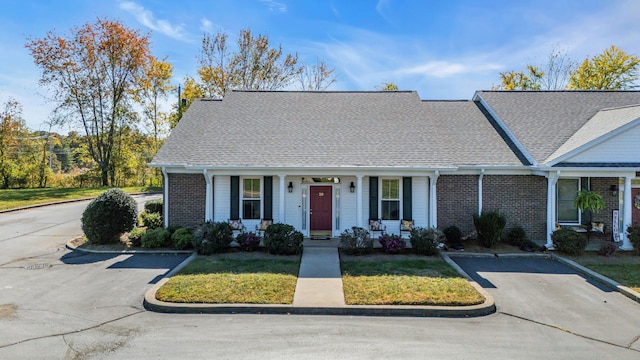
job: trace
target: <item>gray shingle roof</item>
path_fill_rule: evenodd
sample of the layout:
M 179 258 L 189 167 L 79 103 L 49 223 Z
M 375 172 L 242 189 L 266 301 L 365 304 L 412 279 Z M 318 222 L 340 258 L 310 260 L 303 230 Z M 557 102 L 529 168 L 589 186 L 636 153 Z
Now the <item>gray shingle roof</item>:
M 537 162 L 542 163 L 571 138 L 577 132 L 599 111 L 605 109 L 640 104 L 640 92 L 636 91 L 480 91 L 476 94 L 486 101 L 490 107 L 505 124 Z
M 285 92 L 234 91 L 227 94 L 222 101 L 196 100 L 191 106 L 153 160 L 152 165 L 178 165 L 204 167 L 419 167 L 451 167 L 457 165 L 521 165 L 517 158 L 495 132 L 475 103 L 468 101 L 451 102 L 447 101 L 422 102 L 416 92 Z

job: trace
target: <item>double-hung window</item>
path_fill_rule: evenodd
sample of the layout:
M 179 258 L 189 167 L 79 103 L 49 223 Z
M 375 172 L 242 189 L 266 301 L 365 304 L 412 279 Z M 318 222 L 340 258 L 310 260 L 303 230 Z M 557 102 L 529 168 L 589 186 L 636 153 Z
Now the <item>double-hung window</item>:
M 382 179 L 381 190 L 382 190 L 381 203 L 381 212 L 383 220 L 400 220 L 400 179 Z
M 242 218 L 245 219 L 261 219 L 261 183 L 259 178 L 244 178 L 242 184 L 243 184 L 242 195 L 242 207 L 243 211 Z
M 576 197 L 580 189 L 580 179 L 558 179 L 557 184 L 557 222 L 559 223 L 580 224 L 580 214 L 578 209 L 575 204 Z

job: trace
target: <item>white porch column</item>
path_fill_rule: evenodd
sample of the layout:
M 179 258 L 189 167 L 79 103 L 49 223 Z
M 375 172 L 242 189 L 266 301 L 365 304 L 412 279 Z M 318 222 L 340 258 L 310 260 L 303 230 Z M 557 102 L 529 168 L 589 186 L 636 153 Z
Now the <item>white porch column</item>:
M 478 181 L 478 215 L 481 215 L 482 210 L 483 206 L 483 179 L 485 171 L 484 169 L 481 169 Z
M 623 243 L 619 248 L 626 251 L 633 250 L 633 247 L 626 233 L 628 226 L 631 225 L 632 200 L 631 193 L 631 177 L 625 177 L 624 185 L 623 204 L 623 223 L 621 231 Z
M 203 170 L 203 175 L 205 178 L 206 183 L 205 204 L 205 221 L 213 221 L 213 184 L 212 177 L 207 170 Z
M 551 234 L 555 231 L 556 217 L 556 191 L 557 181 L 559 177 L 560 173 L 559 171 L 554 174 L 550 172 L 547 176 L 548 181 L 547 198 L 547 237 L 545 247 L 550 250 L 554 249 L 553 240 L 552 242 Z
M 286 190 L 285 183 L 286 175 L 278 175 L 280 181 L 279 182 L 279 217 L 278 222 L 283 223 L 285 223 L 285 194 Z
M 434 175 L 429 176 L 430 181 L 429 182 L 430 186 L 429 193 L 429 227 L 437 227 L 437 186 L 436 186 L 439 175 L 439 171 L 436 170 Z
M 363 214 L 363 175 L 356 175 L 357 180 L 356 189 L 356 227 L 363 227 L 363 218 L 362 220 Z
M 165 167 L 162 167 L 163 181 L 163 210 L 164 226 L 166 229 L 169 225 L 169 187 L 168 189 L 169 183 L 169 179 L 168 174 Z

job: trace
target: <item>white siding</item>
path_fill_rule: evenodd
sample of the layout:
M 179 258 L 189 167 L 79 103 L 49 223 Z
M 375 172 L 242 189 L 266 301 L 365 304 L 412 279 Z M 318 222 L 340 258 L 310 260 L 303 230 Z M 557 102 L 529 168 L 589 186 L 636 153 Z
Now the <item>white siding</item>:
M 286 177 L 286 186 L 290 182 L 292 182 L 294 188 L 292 193 L 288 193 L 286 189 L 285 198 L 285 217 L 284 222 L 295 227 L 297 230 L 302 231 L 302 225 L 301 216 L 302 206 L 301 177 Z M 279 188 L 274 187 L 274 217 L 278 217 L 279 199 Z
M 339 232 L 349 229 L 354 226 L 356 226 L 356 192 L 351 193 L 349 188 L 352 181 L 356 186 L 357 182 L 355 177 L 341 177 L 341 205 L 340 228 Z
M 428 177 L 412 177 L 412 204 L 413 218 L 415 222 L 415 226 L 420 227 L 428 227 Z
M 214 205 L 213 220 L 216 222 L 226 221 L 229 219 L 230 211 L 230 176 L 214 176 Z
M 604 142 L 577 155 L 564 161 L 565 162 L 603 162 L 608 163 L 617 162 L 619 163 L 640 162 L 640 142 L 637 141 L 640 137 L 640 125 Z

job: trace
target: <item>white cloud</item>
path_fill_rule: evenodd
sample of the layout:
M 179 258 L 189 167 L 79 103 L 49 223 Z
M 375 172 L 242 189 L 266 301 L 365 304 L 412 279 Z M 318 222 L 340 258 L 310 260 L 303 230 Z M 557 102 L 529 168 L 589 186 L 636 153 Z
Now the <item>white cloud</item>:
M 135 17 L 137 21 L 154 31 L 156 31 L 172 38 L 183 41 L 189 41 L 182 25 L 172 25 L 169 21 L 156 19 L 151 11 L 146 9 L 142 6 L 134 2 L 128 1 L 124 1 L 120 3 L 120 8 L 126 11 Z
M 202 18 L 201 21 L 201 25 L 200 30 L 201 30 L 205 32 L 211 32 L 213 28 L 213 23 L 209 20 L 205 18 Z
M 285 12 L 287 11 L 287 7 L 286 4 L 278 2 L 274 0 L 259 0 L 268 7 L 270 11 L 274 11 Z

